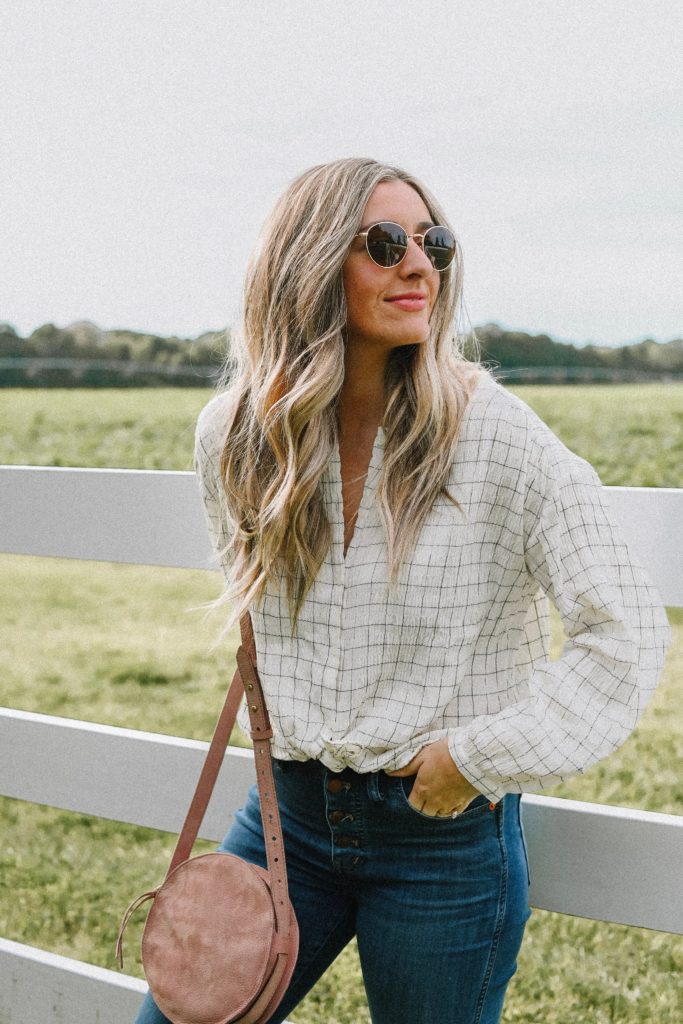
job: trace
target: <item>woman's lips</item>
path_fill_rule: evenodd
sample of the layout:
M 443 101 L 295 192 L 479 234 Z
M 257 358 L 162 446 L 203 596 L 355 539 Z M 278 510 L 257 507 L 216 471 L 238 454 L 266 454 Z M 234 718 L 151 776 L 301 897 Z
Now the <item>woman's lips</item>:
M 386 300 L 395 306 L 407 311 L 418 311 L 424 309 L 427 303 L 426 297 L 422 296 L 420 297 L 401 297 Z

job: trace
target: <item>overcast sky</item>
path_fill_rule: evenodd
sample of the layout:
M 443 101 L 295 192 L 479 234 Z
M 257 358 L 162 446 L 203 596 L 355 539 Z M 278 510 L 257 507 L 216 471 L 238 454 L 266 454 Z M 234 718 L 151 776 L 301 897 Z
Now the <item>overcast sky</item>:
M 1 195 L 0 316 L 25 334 L 49 320 L 63 326 L 75 320 L 190 337 L 237 322 L 246 257 L 265 214 L 291 178 L 310 165 L 343 156 L 368 155 L 397 164 L 417 174 L 440 197 L 460 237 L 465 263 L 465 311 L 469 321 L 550 334 L 558 339 L 613 344 L 653 337 L 663 341 L 683 333 L 679 284 L 681 260 L 680 2 L 477 0 L 419 3 L 402 0 L 288 0 L 229 2 L 214 0 L 4 0 L 0 14 L 3 59 L 0 65 Z

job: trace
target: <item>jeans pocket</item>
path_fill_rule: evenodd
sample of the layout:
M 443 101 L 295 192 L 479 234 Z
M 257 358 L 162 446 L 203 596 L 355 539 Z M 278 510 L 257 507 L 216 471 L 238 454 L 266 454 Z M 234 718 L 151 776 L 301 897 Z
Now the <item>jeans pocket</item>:
M 445 823 L 451 822 L 455 824 L 465 818 L 470 818 L 478 815 L 483 811 L 488 809 L 489 801 L 483 794 L 477 795 L 455 819 L 448 816 L 429 815 L 414 807 L 409 801 L 409 797 L 415 782 L 416 775 L 397 778 L 399 795 L 403 805 L 413 814 L 426 821 Z

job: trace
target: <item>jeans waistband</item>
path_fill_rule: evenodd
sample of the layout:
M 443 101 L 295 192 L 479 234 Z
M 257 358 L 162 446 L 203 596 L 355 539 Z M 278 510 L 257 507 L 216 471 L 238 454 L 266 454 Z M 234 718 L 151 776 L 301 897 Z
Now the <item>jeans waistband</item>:
M 364 773 L 360 773 L 349 767 L 345 767 L 342 771 L 336 772 L 326 767 L 320 760 L 312 759 L 301 761 L 273 758 L 273 762 L 277 765 L 277 769 L 292 778 L 297 777 L 312 783 L 319 778 L 323 784 L 330 777 L 355 788 L 360 785 L 367 790 L 368 797 L 374 802 L 382 802 L 391 786 L 399 787 L 403 785 L 404 781 L 401 777 L 391 777 L 383 770 Z M 486 798 L 480 795 L 474 798 L 468 807 L 484 802 Z
M 373 802 L 383 801 L 385 795 L 382 789 L 387 785 L 401 781 L 392 779 L 383 771 L 360 773 L 347 766 L 340 772 L 333 771 L 325 766 L 320 760 L 312 759 L 301 761 L 272 758 L 279 770 L 291 777 L 299 776 L 303 779 L 311 781 L 317 778 L 324 782 L 330 777 L 345 782 L 354 787 L 360 785 L 366 788 L 368 795 Z

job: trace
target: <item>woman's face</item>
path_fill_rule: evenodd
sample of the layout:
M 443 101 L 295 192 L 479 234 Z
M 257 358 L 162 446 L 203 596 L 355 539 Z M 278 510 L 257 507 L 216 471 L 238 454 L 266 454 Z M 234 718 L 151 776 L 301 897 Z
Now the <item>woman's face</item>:
M 389 350 L 404 345 L 425 342 L 429 337 L 429 320 L 439 290 L 440 276 L 415 240 L 409 239 L 407 253 L 397 266 L 386 269 L 375 264 L 368 254 L 364 238 L 356 238 L 343 267 L 343 282 L 347 304 L 347 322 L 348 344 Z M 426 204 L 413 187 L 402 181 L 389 181 L 378 184 L 366 205 L 360 231 L 380 221 L 391 221 L 403 227 L 409 235 L 424 232 L 433 222 Z M 402 295 L 420 296 L 418 300 L 401 302 L 396 299 Z

